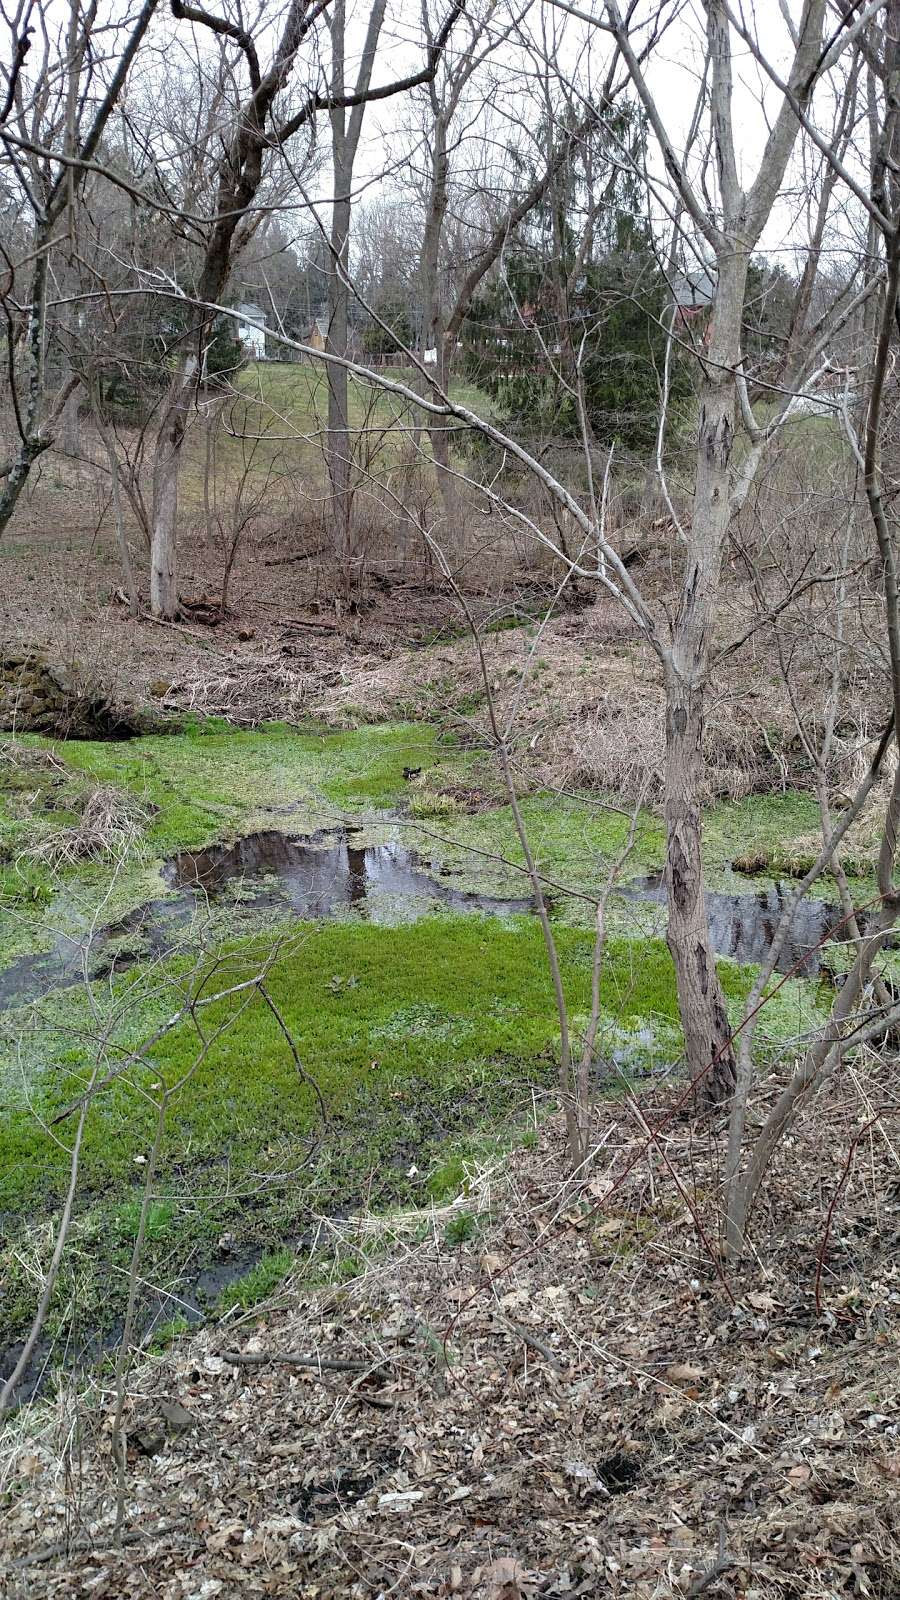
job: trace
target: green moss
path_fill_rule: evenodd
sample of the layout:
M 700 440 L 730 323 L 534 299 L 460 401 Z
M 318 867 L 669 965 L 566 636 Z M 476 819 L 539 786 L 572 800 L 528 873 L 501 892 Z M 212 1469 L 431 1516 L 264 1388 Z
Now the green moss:
M 475 1085 L 493 1063 L 520 1067 L 553 1053 L 557 1026 L 539 928 L 524 919 L 512 927 L 475 916 L 443 916 L 396 928 L 331 923 L 288 940 L 266 981 L 299 1053 L 326 1095 L 333 1116 L 352 1114 L 362 1088 L 366 1102 L 389 1102 L 426 1078 L 457 1087 Z M 83 1183 L 95 1192 L 132 1177 L 134 1160 L 146 1151 L 154 1126 L 153 1085 L 192 1073 L 174 1108 L 166 1153 L 172 1162 L 186 1144 L 196 1163 L 219 1159 L 276 1164 L 282 1145 L 305 1131 L 314 1115 L 315 1097 L 302 1081 L 276 1021 L 262 1001 L 239 994 L 203 1008 L 205 1033 L 221 1032 L 197 1064 L 197 1034 L 182 1024 L 151 1049 L 146 1063 L 102 1095 L 86 1130 L 82 1161 Z M 51 1062 L 35 1080 L 37 1108 L 51 1114 L 84 1091 L 93 1060 L 90 1047 L 77 1041 L 80 1029 L 93 1034 L 88 999 L 77 992 L 44 1004 L 47 1027 L 19 1041 L 32 1062 Z M 119 1019 L 104 1049 L 111 1062 L 172 1012 L 191 965 L 182 957 L 145 978 L 133 971 L 93 998 L 93 1004 Z M 0 1206 L 32 1203 L 66 1169 L 67 1154 L 51 1146 L 31 1115 L 14 1109 L 0 1133 Z M 656 942 L 637 953 L 627 941 L 611 945 L 606 962 L 603 998 L 615 1011 L 625 996 L 630 1008 L 676 1020 L 675 994 L 668 953 Z M 198 987 L 206 994 L 254 975 L 269 951 L 267 944 L 252 940 L 223 949 Z M 590 978 L 590 940 L 574 930 L 560 929 L 560 953 L 570 1000 L 583 1008 Z M 54 1037 L 61 1013 L 67 1015 L 69 1036 L 64 1053 Z M 17 1032 L 15 1014 L 7 1014 L 7 1037 Z
M 793 791 L 785 793 L 754 795 L 734 803 L 721 803 L 707 810 L 703 821 L 704 855 L 708 867 L 712 870 L 730 865 L 736 859 L 759 859 L 759 872 L 790 870 L 791 842 L 798 837 L 816 833 L 820 826 L 818 806 L 812 794 Z
M 16 742 L 17 757 L 0 771 L 0 909 L 9 909 L 0 929 L 0 964 L 25 953 L 51 948 L 58 934 L 80 937 L 87 927 L 112 923 L 143 903 L 166 892 L 159 872 L 163 860 L 176 852 L 277 825 L 302 834 L 333 823 L 339 815 L 392 808 L 408 793 L 404 770 L 422 766 L 438 789 L 443 776 L 465 767 L 470 758 L 427 727 L 403 724 L 328 735 L 284 729 L 265 733 L 209 731 L 147 737 L 119 743 L 85 741 L 52 743 L 34 738 Z M 97 783 L 113 785 L 140 802 L 149 816 L 143 837 L 124 862 L 87 862 L 53 869 L 28 855 L 48 834 L 75 821 Z
M 244 1274 L 226 1287 L 221 1293 L 218 1303 L 219 1310 L 223 1312 L 235 1307 L 247 1310 L 267 1299 L 288 1275 L 294 1265 L 295 1257 L 291 1250 L 285 1248 L 266 1254 Z
M 551 1079 L 557 1048 L 557 1023 L 539 929 L 526 919 L 509 926 L 478 917 L 444 916 L 397 928 L 335 922 L 287 939 L 266 980 L 305 1070 L 302 1076 L 275 1018 L 258 994 L 234 994 L 202 1009 L 205 1054 L 191 1025 L 179 1024 L 97 1096 L 84 1127 L 78 1212 L 85 1253 L 83 1265 L 111 1312 L 121 1291 L 116 1279 L 134 1232 L 144 1159 L 154 1136 L 159 1085 L 182 1083 L 169 1112 L 155 1188 L 174 1209 L 153 1211 L 146 1272 L 175 1253 L 202 1261 L 224 1225 L 246 1240 L 277 1240 L 301 1228 L 311 1206 L 320 1211 L 356 1204 L 416 1203 L 422 1181 L 405 1173 L 413 1159 L 425 1171 L 448 1161 L 447 1144 L 485 1120 L 496 1126 L 524 1101 L 526 1085 Z M 7 1101 L 0 1131 L 0 1208 L 22 1222 L 9 1230 L 4 1273 L 33 1218 L 54 1213 L 65 1187 L 76 1118 L 57 1123 L 51 1140 L 43 1125 L 85 1092 L 102 1035 L 98 1072 L 105 1077 L 175 1010 L 184 992 L 208 994 L 256 974 L 272 945 L 252 939 L 221 949 L 199 978 L 188 956 L 144 972 L 137 968 L 87 997 L 81 990 L 42 1002 L 29 1029 L 16 1013 L 6 1013 Z M 630 1005 L 675 1019 L 675 997 L 669 958 L 662 944 L 650 944 L 639 956 L 626 941 L 610 946 L 603 998 L 614 1009 L 625 994 Z M 560 953 L 569 1001 L 584 1010 L 590 983 L 590 937 L 578 930 L 560 929 Z M 309 1074 L 315 1077 L 327 1106 L 328 1127 L 323 1130 Z M 21 1065 L 29 1077 L 30 1105 L 13 1095 Z M 257 1196 L 249 1209 L 240 1199 L 245 1190 Z
M 462 1211 L 451 1218 L 446 1225 L 444 1232 L 444 1238 L 447 1245 L 452 1248 L 457 1248 L 472 1239 L 478 1230 L 478 1222 L 476 1217 L 472 1212 Z
M 446 753 L 439 749 L 437 731 L 422 725 L 404 724 L 373 727 L 327 735 L 279 731 L 263 733 L 210 733 L 203 736 L 153 736 L 118 744 L 83 742 L 58 746 L 58 752 L 68 763 L 97 780 L 119 785 L 156 809 L 148 834 L 148 844 L 163 855 L 248 831 L 276 815 L 281 826 L 309 827 L 329 821 L 334 808 L 388 807 L 404 790 L 404 767 L 440 764 Z
M 606 806 L 593 797 L 578 799 L 543 792 L 525 797 L 519 804 L 534 857 L 542 874 L 564 888 L 569 885 L 578 894 L 596 894 L 605 881 L 609 865 L 618 856 L 628 836 L 630 817 L 617 808 Z M 469 816 L 441 819 L 439 851 L 444 862 L 455 870 L 461 885 L 503 896 L 527 896 L 530 888 L 524 873 L 525 859 L 510 807 L 504 804 Z M 663 861 L 664 834 L 660 820 L 645 813 L 638 824 L 634 848 L 620 874 L 624 882 Z M 593 922 L 593 907 L 583 900 L 570 899 L 551 885 L 547 890 L 555 916 L 582 923 Z

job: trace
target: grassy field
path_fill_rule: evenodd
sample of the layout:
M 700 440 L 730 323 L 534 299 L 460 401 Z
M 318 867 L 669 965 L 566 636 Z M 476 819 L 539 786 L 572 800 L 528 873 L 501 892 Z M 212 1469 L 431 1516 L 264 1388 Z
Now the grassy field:
M 227 501 L 246 471 L 249 493 L 265 488 L 268 500 L 290 490 L 319 495 L 325 482 L 324 450 L 327 443 L 327 380 L 324 368 L 270 361 L 249 363 L 238 376 L 233 397 L 222 404 L 223 429 L 219 429 L 214 446 L 216 493 L 220 502 Z M 349 382 L 349 420 L 358 468 L 381 474 L 397 469 L 402 460 L 410 426 L 421 417 L 407 402 L 351 375 Z M 202 506 L 204 470 L 209 444 L 205 427 L 198 422 L 187 439 L 182 481 L 188 502 L 196 511 Z M 491 402 L 471 384 L 453 381 L 450 394 L 462 404 L 489 415 Z M 401 368 L 384 369 L 385 378 L 415 387 L 417 374 Z M 427 438 L 420 445 L 427 452 Z

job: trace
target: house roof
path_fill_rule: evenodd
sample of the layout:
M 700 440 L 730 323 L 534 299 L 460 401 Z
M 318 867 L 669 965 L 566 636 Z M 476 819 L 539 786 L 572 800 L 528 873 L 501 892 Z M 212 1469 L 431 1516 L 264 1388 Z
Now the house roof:
M 704 307 L 711 304 L 715 295 L 717 279 L 714 268 L 698 263 L 675 275 L 672 284 L 673 297 L 677 306 L 684 309 Z
M 240 317 L 247 321 L 264 325 L 266 321 L 266 316 L 264 311 L 258 304 L 251 302 L 243 302 L 237 304 L 235 308 Z

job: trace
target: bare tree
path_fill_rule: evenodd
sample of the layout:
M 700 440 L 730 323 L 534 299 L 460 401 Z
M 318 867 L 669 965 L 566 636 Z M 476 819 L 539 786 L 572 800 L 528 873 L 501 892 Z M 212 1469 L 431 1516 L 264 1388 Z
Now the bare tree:
M 291 0 L 267 69 L 261 70 L 256 42 L 241 23 L 172 1 L 175 16 L 210 30 L 221 41 L 230 41 L 243 65 L 250 86 L 232 116 L 228 136 L 218 164 L 213 218 L 205 237 L 196 290 L 200 302 L 218 300 L 226 290 L 234 258 L 252 235 L 260 216 L 254 207 L 264 178 L 266 158 L 274 144 L 286 142 L 313 118 L 317 104 L 313 95 L 286 125 L 277 126 L 275 105 L 296 67 L 300 49 L 320 18 L 327 0 L 318 5 L 302 0 Z M 177 554 L 178 481 L 181 454 L 196 391 L 203 373 L 203 348 L 209 326 L 208 319 L 201 318 L 180 358 L 159 418 L 159 432 L 153 467 L 153 512 L 150 584 L 152 613 L 163 618 L 175 617 L 178 607 Z M 260 18 L 261 37 L 266 34 Z
M 660 148 L 667 174 L 687 215 L 713 255 L 716 281 L 701 367 L 698 431 L 692 513 L 683 530 L 683 579 L 670 639 L 663 652 L 667 699 L 666 730 L 667 749 L 665 810 L 667 831 L 668 942 L 675 968 L 690 1071 L 704 1070 L 705 1097 L 714 1102 L 729 1098 L 734 1086 L 735 1068 L 727 1010 L 717 974 L 704 901 L 700 801 L 711 646 L 721 590 L 723 558 L 735 505 L 732 456 L 741 414 L 739 386 L 743 358 L 742 335 L 750 258 L 771 215 L 800 130 L 795 108 L 808 106 L 821 60 L 825 0 L 806 0 L 796 37 L 787 86 L 771 125 L 754 180 L 746 187 L 740 176 L 734 94 L 732 37 L 726 8 L 716 0 L 707 5 L 706 55 L 709 78 L 709 120 L 715 155 L 716 203 L 695 185 L 668 129 L 633 44 L 631 24 L 624 19 L 616 0 L 605 0 L 607 21 Z
M 95 7 L 71 10 L 68 25 L 51 28 L 46 12 L 22 1 L 7 20 L 13 45 L 10 66 L 0 68 L 0 144 L 29 219 L 20 262 L 2 247 L 4 272 L 0 300 L 6 320 L 8 375 L 18 441 L 9 460 L 0 464 L 0 534 L 7 526 L 35 461 L 53 444 L 54 430 L 78 381 L 72 373 L 65 374 L 53 394 L 47 393 L 48 288 L 54 251 L 66 251 L 66 239 L 74 240 L 75 217 L 84 175 L 94 165 L 101 141 L 125 89 L 132 65 L 157 9 L 157 0 L 147 0 L 123 19 L 99 16 Z M 97 48 L 95 39 L 110 28 L 122 42 L 117 49 Z M 39 61 L 34 69 L 28 64 L 36 21 L 39 25 Z

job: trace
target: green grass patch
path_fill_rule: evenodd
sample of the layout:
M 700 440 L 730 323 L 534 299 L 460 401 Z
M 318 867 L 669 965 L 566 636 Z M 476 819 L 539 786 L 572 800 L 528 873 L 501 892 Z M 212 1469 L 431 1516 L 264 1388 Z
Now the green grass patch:
M 316 1096 L 263 999 L 234 994 L 202 1009 L 205 1053 L 192 1026 L 183 1022 L 104 1089 L 85 1119 L 75 1245 L 82 1305 L 91 1301 L 102 1320 L 120 1305 L 161 1086 L 182 1083 L 168 1114 L 147 1233 L 146 1276 L 165 1269 L 170 1282 L 180 1260 L 196 1265 L 215 1256 L 216 1240 L 226 1226 L 241 1247 L 257 1242 L 274 1249 L 318 1211 L 420 1202 L 423 1180 L 407 1170 L 440 1171 L 450 1187 L 459 1170 L 449 1159 L 479 1125 L 494 1129 L 526 1105 L 529 1085 L 553 1084 L 558 1025 L 538 927 L 524 919 L 509 925 L 476 916 L 438 916 L 411 926 L 377 927 L 361 923 L 329 923 L 287 943 L 269 973 L 268 986 L 306 1072 L 316 1079 L 327 1104 L 329 1127 L 322 1129 Z M 66 1187 L 75 1117 L 56 1124 L 52 1140 L 43 1125 L 85 1093 L 99 1049 L 100 1075 L 108 1074 L 175 1010 L 192 964 L 185 956 L 146 973 L 136 969 L 93 994 L 96 1018 L 81 990 L 41 1003 L 29 1028 L 17 1012 L 4 1017 L 5 1085 L 15 1088 L 22 1065 L 29 1079 L 30 1106 L 8 1091 L 0 1131 L 0 1208 L 10 1220 L 1 1265 L 4 1334 L 27 1314 L 32 1279 L 21 1263 L 47 1257 L 52 1219 Z M 626 941 L 610 946 L 604 981 L 604 1004 L 675 1020 L 675 1000 L 669 956 L 661 944 L 640 950 Z M 573 1007 L 585 1009 L 590 985 L 590 937 L 578 929 L 559 930 L 565 986 Z M 268 949 L 263 941 L 249 939 L 220 952 L 218 970 L 192 985 L 194 994 L 233 984 L 256 972 Z M 60 1305 L 73 1291 L 69 1282 L 60 1287 Z
M 286 1247 L 276 1251 L 268 1252 L 251 1268 L 222 1291 L 218 1303 L 219 1310 L 224 1312 L 236 1307 L 247 1310 L 268 1299 L 289 1274 L 295 1263 L 294 1253 Z
M 324 367 L 277 361 L 251 362 L 237 375 L 235 396 L 225 403 L 226 429 L 216 436 L 215 478 L 218 497 L 226 503 L 246 471 L 246 487 L 265 486 L 268 507 L 282 494 L 287 507 L 298 474 L 319 488 L 326 479 L 323 451 L 328 409 L 327 378 Z M 381 386 L 351 375 L 348 384 L 348 417 L 353 447 L 362 466 L 369 472 L 398 467 L 407 444 L 409 425 L 422 419 L 421 411 L 403 398 L 389 393 Z M 205 431 L 199 427 L 188 434 L 182 471 L 182 488 L 185 502 L 199 516 L 203 508 L 203 481 L 208 451 Z M 476 386 L 453 379 L 450 393 L 458 402 L 484 415 L 492 415 L 491 402 Z M 394 367 L 384 375 L 390 380 L 415 388 L 420 380 L 413 371 Z
M 790 869 L 792 840 L 816 833 L 820 826 L 819 810 L 814 795 L 789 790 L 785 793 L 753 795 L 736 802 L 717 804 L 703 814 L 704 859 L 711 870 L 726 867 L 736 860 L 760 861 L 759 872 L 772 871 L 777 875 Z
M 510 925 L 477 916 L 439 916 L 409 926 L 377 927 L 363 923 L 328 923 L 288 941 L 266 982 L 300 1056 L 322 1089 L 332 1117 L 353 1120 L 363 1103 L 372 1111 L 392 1111 L 427 1083 L 465 1094 L 498 1073 L 522 1074 L 555 1054 L 557 1024 L 539 927 L 524 919 Z M 194 1169 L 273 1170 L 317 1119 L 315 1095 L 301 1077 L 275 1018 L 262 1000 L 238 993 L 202 1008 L 202 1026 L 211 1043 L 200 1060 L 196 1030 L 182 1023 L 147 1052 L 145 1060 L 101 1094 L 86 1127 L 82 1156 L 82 1192 L 100 1197 L 117 1185 L 133 1186 L 152 1139 L 160 1084 L 174 1085 L 190 1073 L 172 1109 L 159 1182 L 181 1167 L 185 1148 Z M 96 1024 L 82 992 L 57 997 L 43 1008 L 47 1026 L 18 1038 L 19 1051 L 33 1063 L 35 1110 L 48 1117 L 78 1098 L 88 1086 L 95 1051 L 79 1034 L 114 1027 L 103 1049 L 104 1070 L 174 1011 L 190 962 L 182 957 L 146 978 L 135 970 L 93 997 L 101 1016 Z M 22 1209 L 52 1199 L 68 1168 L 68 1152 L 50 1143 L 34 1115 L 13 1106 L 0 1129 L 0 1208 Z M 604 1002 L 611 1011 L 678 1021 L 669 955 L 658 941 L 641 948 L 622 940 L 610 946 L 605 968 Z M 558 937 L 564 976 L 572 1009 L 584 1011 L 589 994 L 591 940 L 578 930 L 561 928 Z M 221 951 L 215 972 L 192 984 L 206 995 L 255 974 L 268 951 L 264 941 L 248 940 Z M 16 1015 L 9 1013 L 4 1030 L 12 1048 L 18 1031 Z M 56 1037 L 64 1018 L 65 1043 Z M 206 1179 L 206 1195 L 219 1186 Z
M 444 1231 L 444 1241 L 451 1248 L 458 1248 L 465 1243 L 469 1242 L 476 1235 L 478 1228 L 478 1219 L 472 1212 L 460 1211 L 447 1222 Z
M 572 798 L 542 792 L 523 798 L 520 806 L 534 857 L 541 873 L 559 885 L 570 886 L 581 894 L 596 894 L 605 881 L 609 865 L 619 854 L 628 835 L 630 818 L 618 808 L 604 805 L 594 797 Z M 437 851 L 465 887 L 503 896 L 526 896 L 531 892 L 524 872 L 525 858 L 510 807 L 505 805 L 455 818 L 451 810 L 438 817 L 440 837 Z M 662 863 L 664 855 L 664 832 L 661 820 L 646 812 L 640 820 L 633 850 L 621 873 L 624 881 Z M 583 900 L 570 899 L 550 886 L 547 891 L 558 919 L 584 924 L 593 922 L 593 908 Z
M 168 1201 L 155 1201 L 148 1204 L 146 1213 L 144 1237 L 150 1241 L 156 1241 L 165 1237 L 170 1231 L 174 1214 L 174 1205 Z M 138 1236 L 142 1206 L 141 1200 L 136 1197 L 127 1201 L 120 1207 L 115 1220 L 116 1227 L 120 1236 L 133 1242 Z
M 163 855 L 245 832 L 277 813 L 279 825 L 301 830 L 332 821 L 334 811 L 389 807 L 404 787 L 404 767 L 442 764 L 437 732 L 421 723 L 377 726 L 327 735 L 279 731 L 148 737 L 121 743 L 74 742 L 56 747 L 68 764 L 96 780 L 119 785 L 156 810 L 147 837 L 149 846 Z
M 22 740 L 16 743 L 17 758 L 4 764 L 0 777 L 0 965 L 26 953 L 50 948 L 57 933 L 79 937 L 88 926 L 111 924 L 137 906 L 166 892 L 159 871 L 163 859 L 177 852 L 277 826 L 302 835 L 333 824 L 343 816 L 390 809 L 405 801 L 409 788 L 403 770 L 421 766 L 435 793 L 446 778 L 465 772 L 475 758 L 423 724 L 384 725 L 337 733 L 297 732 L 279 725 L 266 732 L 225 731 L 218 718 L 214 731 L 202 721 L 191 731 L 119 742 Z M 124 861 L 84 860 L 76 866 L 52 867 L 32 854 L 50 834 L 75 823 L 89 795 L 98 784 L 114 786 L 146 811 L 148 820 L 142 838 Z

